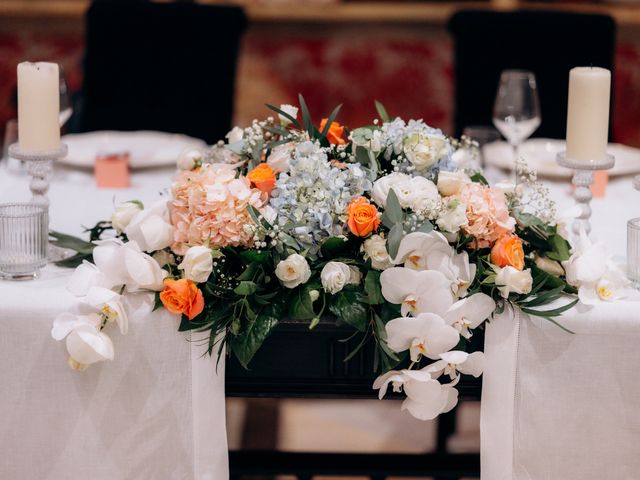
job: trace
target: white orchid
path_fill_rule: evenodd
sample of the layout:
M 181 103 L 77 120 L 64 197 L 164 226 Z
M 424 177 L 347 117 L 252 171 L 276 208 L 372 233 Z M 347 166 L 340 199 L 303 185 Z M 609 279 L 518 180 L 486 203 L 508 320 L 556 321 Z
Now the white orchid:
M 149 208 L 143 210 L 135 215 L 130 221 L 124 231 L 129 240 L 136 241 L 142 250 L 146 252 L 151 252 L 163 249 L 171 245 L 173 241 L 173 227 L 169 221 L 168 216 L 167 199 L 162 199 Z
M 379 398 L 382 399 L 386 393 L 389 384 L 391 383 L 395 392 L 399 392 L 403 389 L 407 396 L 400 409 L 407 410 L 416 418 L 423 420 L 432 420 L 442 413 L 449 411 L 457 404 L 458 392 L 454 387 L 458 380 L 445 385 L 433 379 L 430 372 L 423 370 L 413 370 L 391 371 L 377 378 L 372 388 L 379 389 Z
M 76 370 L 84 370 L 91 364 L 106 360 L 114 360 L 114 350 L 112 342 L 108 335 L 100 331 L 102 316 L 96 313 L 88 315 L 74 315 L 68 312 L 63 312 L 57 316 L 54 321 L 51 334 L 55 340 L 63 340 L 66 336 L 66 347 L 69 354 L 69 365 Z
M 458 343 L 460 336 L 457 330 L 446 323 L 442 317 L 432 313 L 422 313 L 415 317 L 402 317 L 391 320 L 385 326 L 387 337 L 387 343 L 390 349 L 396 352 L 401 352 L 409 350 L 411 360 L 417 363 L 422 355 L 432 359 L 438 359 L 441 354 L 450 350 Z
M 406 235 L 400 243 L 394 263 L 403 263 L 406 268 L 417 270 L 435 270 L 440 272 L 449 280 L 451 289 L 456 297 L 464 296 L 468 288 L 475 277 L 476 269 L 475 264 L 470 264 L 467 252 L 457 253 L 449 244 L 446 238 L 439 232 L 433 231 L 429 233 L 416 232 Z
M 84 300 L 85 303 L 99 310 L 108 322 L 115 322 L 124 336 L 128 330 L 128 316 L 125 308 L 123 304 L 123 296 L 111 290 L 101 287 L 92 287 L 88 292 Z
M 449 376 L 451 380 L 456 380 L 462 374 L 472 375 L 477 378 L 482 374 L 484 367 L 484 353 L 479 351 L 470 354 L 462 351 L 455 350 L 444 353 L 440 355 L 441 359 L 425 367 L 425 370 L 431 373 L 435 379 L 443 374 Z
M 450 283 L 442 273 L 428 270 L 418 271 L 400 267 L 393 267 L 381 272 L 380 281 L 382 294 L 386 300 L 392 303 L 401 305 L 401 311 L 403 316 L 429 311 L 431 302 L 436 298 L 452 298 Z
M 460 333 L 464 337 L 468 339 L 472 336 L 472 330 L 476 328 L 492 314 L 496 307 L 495 301 L 489 296 L 483 293 L 476 293 L 466 298 L 453 302 L 449 297 L 433 297 L 427 305 L 428 310 L 442 317 L 448 325 L 450 325 Z

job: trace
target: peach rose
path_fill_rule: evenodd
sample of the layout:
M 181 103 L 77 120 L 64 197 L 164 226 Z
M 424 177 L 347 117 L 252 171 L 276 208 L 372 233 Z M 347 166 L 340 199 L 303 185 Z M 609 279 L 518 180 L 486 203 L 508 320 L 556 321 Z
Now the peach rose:
M 502 268 L 507 266 L 511 266 L 522 272 L 524 265 L 524 253 L 521 239 L 516 235 L 505 235 L 498 239 L 492 248 L 490 257 L 493 264 Z
M 378 229 L 380 221 L 376 207 L 369 202 L 369 200 L 364 197 L 357 197 L 352 200 L 347 209 L 348 219 L 348 225 L 351 232 L 356 236 L 363 237 Z
M 164 279 L 164 289 L 160 294 L 160 299 L 167 310 L 172 313 L 177 314 L 185 314 L 191 320 L 203 311 L 204 307 L 204 301 L 202 293 L 193 281 L 185 279 L 174 280 L 170 279 Z
M 339 123 L 334 121 L 331 124 L 327 133 L 326 137 L 330 144 L 344 145 L 345 141 L 342 137 L 344 133 L 344 126 L 340 125 Z M 327 118 L 323 118 L 318 129 L 322 132 L 324 129 L 328 120 Z
M 276 180 L 275 172 L 269 164 L 265 163 L 261 163 L 255 168 L 247 174 L 247 178 L 251 183 L 252 186 L 269 195 L 275 186 Z

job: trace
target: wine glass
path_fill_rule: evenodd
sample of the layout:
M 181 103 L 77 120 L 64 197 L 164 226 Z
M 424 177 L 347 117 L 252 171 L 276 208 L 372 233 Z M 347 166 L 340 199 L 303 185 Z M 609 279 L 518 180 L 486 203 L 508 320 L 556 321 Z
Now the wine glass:
M 520 144 L 531 135 L 539 126 L 541 122 L 541 116 L 535 76 L 532 72 L 521 70 L 504 70 L 501 75 L 493 111 L 493 123 L 500 132 L 512 146 L 515 160 L 518 160 Z
M 61 66 L 59 69 L 59 94 L 60 104 L 59 121 L 61 129 L 65 125 L 70 118 L 73 112 L 73 110 L 70 96 L 67 83 L 65 77 L 64 71 Z

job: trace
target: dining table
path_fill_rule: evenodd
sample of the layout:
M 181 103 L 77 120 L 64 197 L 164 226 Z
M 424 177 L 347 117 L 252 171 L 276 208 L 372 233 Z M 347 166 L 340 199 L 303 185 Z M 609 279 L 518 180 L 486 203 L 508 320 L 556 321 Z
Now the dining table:
M 0 438 L 2 478 L 180 479 L 217 480 L 229 477 L 225 420 L 224 355 L 219 364 L 206 356 L 197 336 L 176 332 L 179 319 L 163 310 L 151 312 L 142 309 L 130 318 L 130 332 L 125 336 L 114 336 L 115 358 L 78 372 L 68 367 L 64 343 L 51 338 L 52 323 L 58 313 L 77 309 L 79 300 L 65 289 L 73 270 L 48 264 L 36 280 L 21 282 L 0 280 L 0 376 L 2 380 Z M 483 480 L 602 479 L 614 472 L 619 480 L 640 477 L 640 457 L 636 456 L 640 435 L 640 416 L 635 413 L 640 396 L 640 324 L 640 304 L 634 294 L 625 299 L 591 307 L 579 306 L 557 319 L 572 334 L 546 321 L 508 309 L 491 320 L 486 327 L 485 358 L 481 411 L 481 450 Z M 97 188 L 93 169 L 56 165 L 50 183 L 50 229 L 79 236 L 100 220 L 108 220 L 116 204 L 135 199 L 150 205 L 169 189 L 176 168 L 170 165 L 132 170 L 128 189 Z M 626 220 L 640 215 L 640 192 L 634 191 L 630 176 L 610 177 L 604 197 L 593 199 L 592 238 L 605 242 L 617 261 L 625 263 Z M 28 175 L 11 172 L 4 161 L 0 163 L 0 202 L 29 200 Z M 562 212 L 573 204 L 569 179 L 543 179 Z M 485 174 L 493 181 L 513 174 L 491 167 Z

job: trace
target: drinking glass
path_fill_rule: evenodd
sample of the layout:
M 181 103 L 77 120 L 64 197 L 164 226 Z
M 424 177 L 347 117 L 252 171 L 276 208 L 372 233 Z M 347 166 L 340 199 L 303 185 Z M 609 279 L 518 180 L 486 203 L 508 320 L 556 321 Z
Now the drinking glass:
M 18 280 L 35 279 L 41 268 L 45 266 L 47 262 L 48 230 L 48 208 L 30 203 L 9 203 L 0 205 L 0 276 L 7 279 Z
M 512 146 L 515 160 L 517 161 L 521 143 L 531 135 L 539 126 L 541 122 L 541 116 L 535 76 L 532 72 L 521 70 L 504 70 L 501 75 L 494 106 L 493 117 L 493 123 L 500 132 Z
M 72 115 L 73 111 L 71 100 L 64 72 L 61 66 L 59 69 L 59 86 L 60 104 L 59 121 L 61 129 L 65 125 Z
M 640 286 L 640 218 L 634 218 L 627 221 L 627 259 L 628 277 L 633 282 L 635 287 Z

